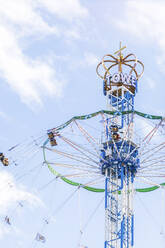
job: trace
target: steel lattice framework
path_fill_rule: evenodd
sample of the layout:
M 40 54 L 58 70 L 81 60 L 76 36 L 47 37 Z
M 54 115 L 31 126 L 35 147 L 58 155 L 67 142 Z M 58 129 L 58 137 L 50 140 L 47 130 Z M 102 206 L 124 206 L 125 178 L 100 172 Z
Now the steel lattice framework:
M 133 246 L 134 242 L 134 225 L 133 202 L 133 184 L 137 169 L 140 165 L 140 162 L 138 154 L 138 146 L 133 141 L 133 114 L 123 115 L 118 113 L 125 111 L 134 111 L 134 98 L 137 91 L 137 82 L 143 71 L 139 76 L 136 70 L 136 66 L 138 62 L 144 70 L 143 64 L 138 60 L 134 54 L 129 54 L 124 58 L 121 52 L 125 47 L 122 48 L 120 43 L 120 49 L 115 53 L 118 54 L 117 58 L 111 55 L 107 55 L 103 57 L 102 62 L 98 64 L 97 71 L 98 75 L 103 79 L 103 85 L 104 93 L 107 97 L 107 103 L 109 110 L 113 111 L 118 115 L 109 123 L 105 119 L 106 141 L 103 145 L 103 149 L 101 155 L 104 160 L 101 160 L 102 166 L 102 172 L 105 176 L 105 248 L 111 247 L 112 248 L 129 248 Z M 122 66 L 124 65 L 130 68 L 129 72 L 125 76 L 126 81 L 122 80 L 123 74 Z M 111 71 L 112 67 L 118 65 L 118 73 L 112 75 Z M 105 71 L 104 76 L 100 76 L 98 70 L 101 65 Z M 132 80 L 132 74 L 135 73 L 134 82 Z M 122 133 L 124 133 L 124 137 L 120 137 Z M 129 57 L 134 57 L 130 59 Z

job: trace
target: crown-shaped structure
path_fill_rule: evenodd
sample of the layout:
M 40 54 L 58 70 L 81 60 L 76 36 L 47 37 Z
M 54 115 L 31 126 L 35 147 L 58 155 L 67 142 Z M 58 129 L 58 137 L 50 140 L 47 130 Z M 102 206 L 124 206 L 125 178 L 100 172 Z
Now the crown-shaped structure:
M 142 75 L 144 71 L 144 66 L 142 62 L 138 60 L 135 54 L 131 53 L 127 55 L 124 57 L 122 53 L 122 52 L 126 47 L 127 46 L 122 47 L 120 41 L 120 49 L 114 53 L 114 55 L 110 54 L 106 54 L 102 59 L 102 60 L 97 66 L 96 71 L 98 76 L 103 79 L 104 85 L 104 94 L 106 95 L 107 92 L 111 90 L 115 90 L 114 95 L 117 89 L 117 88 L 123 86 L 133 94 L 135 94 L 137 87 L 137 82 L 138 80 Z M 120 90 L 119 94 L 120 96 L 121 92 Z M 117 69 L 116 71 L 116 67 L 118 67 Z

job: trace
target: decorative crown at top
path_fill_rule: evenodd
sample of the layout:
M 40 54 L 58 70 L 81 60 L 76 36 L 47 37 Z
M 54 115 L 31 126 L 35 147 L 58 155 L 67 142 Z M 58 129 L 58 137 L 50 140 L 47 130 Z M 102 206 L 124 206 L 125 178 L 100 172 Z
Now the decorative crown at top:
M 96 70 L 97 74 L 100 78 L 104 79 L 104 82 L 106 82 L 106 90 L 110 90 L 112 85 L 113 86 L 119 86 L 124 85 L 128 87 L 134 87 L 134 83 L 133 82 L 137 81 L 142 75 L 144 71 L 144 66 L 142 62 L 138 60 L 135 54 L 131 53 L 127 55 L 124 57 L 122 53 L 122 52 L 126 47 L 127 46 L 122 47 L 120 41 L 120 49 L 114 53 L 114 55 L 109 54 L 105 55 L 104 56 L 102 60 L 97 66 Z M 118 66 L 118 71 L 116 71 L 116 66 Z

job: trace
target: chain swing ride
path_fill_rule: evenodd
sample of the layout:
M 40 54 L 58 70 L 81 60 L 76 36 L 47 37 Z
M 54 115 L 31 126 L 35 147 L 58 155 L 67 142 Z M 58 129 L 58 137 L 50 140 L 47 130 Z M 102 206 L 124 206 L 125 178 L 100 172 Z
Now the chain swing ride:
M 80 187 L 93 192 L 105 192 L 105 237 L 104 248 L 129 248 L 134 246 L 134 221 L 133 198 L 134 192 L 149 192 L 165 185 L 161 180 L 164 175 L 164 158 L 165 144 L 163 135 L 164 131 L 164 119 L 160 116 L 147 115 L 134 110 L 134 99 L 138 89 L 138 80 L 142 76 L 144 69 L 143 63 L 138 60 L 134 54 L 129 54 L 124 57 L 121 51 L 127 47 L 121 47 L 114 55 L 108 54 L 104 56 L 102 60 L 98 65 L 96 70 L 98 75 L 103 81 L 103 92 L 107 99 L 107 104 L 108 110 L 98 112 L 88 115 L 75 117 L 59 127 L 48 130 L 48 137 L 43 146 L 43 150 L 45 162 L 52 173 L 59 177 L 65 182 L 75 186 Z M 145 188 L 135 188 L 143 184 Z M 50 153 L 55 153 L 55 157 Z M 119 67 L 116 73 L 116 67 Z M 146 185 L 152 185 L 150 188 Z M 75 178 L 73 182 L 71 178 Z M 69 131 L 70 126 L 72 131 Z
M 138 89 L 139 80 L 142 75 L 144 70 L 144 66 L 132 52 L 124 57 L 122 53 L 125 48 L 120 45 L 119 50 L 112 55 L 106 54 L 98 65 L 96 69 L 98 75 L 103 81 L 103 93 L 107 100 L 107 110 L 98 111 L 94 113 L 81 116 L 76 116 L 59 126 L 48 130 L 47 137 L 43 136 L 39 138 L 36 144 L 36 151 L 43 150 L 44 163 L 55 177 L 77 188 L 81 188 L 91 192 L 102 193 L 105 195 L 105 235 L 104 248 L 130 248 L 134 246 L 134 215 L 133 200 L 135 192 L 150 192 L 165 186 L 163 179 L 165 176 L 165 143 L 164 139 L 165 131 L 165 119 L 161 116 L 151 115 L 142 113 L 135 110 L 134 105 L 134 99 Z M 42 233 L 38 232 L 36 236 L 35 240 L 45 243 L 46 239 Z M 2 153 L 0 159 L 3 165 L 7 166 L 9 164 L 8 160 Z M 9 150 L 9 153 L 21 148 L 17 145 Z M 6 223 L 11 224 L 8 216 L 6 216 Z M 49 224 L 48 219 L 45 224 Z

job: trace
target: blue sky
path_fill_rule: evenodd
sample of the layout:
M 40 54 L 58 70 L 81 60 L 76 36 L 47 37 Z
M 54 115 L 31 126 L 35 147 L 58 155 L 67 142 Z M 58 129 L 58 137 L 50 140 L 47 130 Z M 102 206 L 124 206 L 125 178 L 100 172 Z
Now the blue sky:
M 139 0 L 121 1 L 106 0 L 98 1 L 65 0 L 61 1 L 55 0 L 0 0 L 0 116 L 0 124 L 1 128 L 0 143 L 1 151 L 5 152 L 12 146 L 18 143 L 23 142 L 30 137 L 37 137 L 45 134 L 47 129 L 52 128 L 64 122 L 73 116 L 90 113 L 106 108 L 106 100 L 102 93 L 102 82 L 97 76 L 95 71 L 98 63 L 105 54 L 114 52 L 118 50 L 120 41 L 127 46 L 127 52 L 134 52 L 140 60 L 144 63 L 145 71 L 139 82 L 139 91 L 136 97 L 136 110 L 147 113 L 165 115 L 164 106 L 165 102 L 164 97 L 165 87 L 164 82 L 165 70 L 164 66 L 165 58 L 165 43 L 164 20 L 165 5 L 164 1 Z M 0 207 L 1 215 L 1 220 L 13 210 L 18 221 L 9 228 L 2 223 L 0 231 L 1 243 L 5 247 L 36 247 L 33 238 L 42 226 L 42 219 L 48 214 L 49 202 L 54 191 L 55 196 L 52 209 L 58 204 L 73 191 L 71 186 L 65 185 L 61 182 L 56 183 L 55 190 L 52 184 L 46 192 L 37 197 L 34 192 L 30 191 L 32 181 L 26 182 L 28 186 L 24 187 L 13 180 L 15 198 L 11 192 L 4 193 L 2 207 Z M 135 208 L 137 213 L 136 224 L 136 240 L 135 247 L 164 247 L 160 233 L 161 223 L 160 209 L 162 198 L 161 192 L 155 192 L 146 196 L 140 195 L 141 200 L 135 195 Z M 76 248 L 79 232 L 79 214 L 77 210 L 77 194 L 69 204 L 60 212 L 57 220 L 47 227 L 45 234 L 49 241 L 44 244 L 37 243 L 38 247 L 64 246 Z M 97 248 L 103 247 L 104 233 L 104 214 L 102 205 L 84 235 L 84 245 Z M 94 207 L 101 200 L 102 196 L 93 195 L 82 192 L 82 201 L 88 201 L 87 205 L 83 205 L 85 218 Z M 45 169 L 40 179 L 34 183 L 34 187 L 39 188 L 53 178 Z M 13 174 L 6 174 L 7 169 L 2 168 L 1 182 L 14 179 L 9 177 Z M 19 212 L 18 201 L 23 199 L 26 203 L 24 209 Z M 23 173 L 22 169 L 17 168 L 17 173 Z M 31 166 L 38 161 L 30 160 Z M 15 174 L 13 167 L 9 172 Z M 142 206 L 147 205 L 150 211 Z M 77 221 L 73 216 L 77 215 Z M 72 229 L 68 223 L 72 223 Z M 34 230 L 30 233 L 32 226 Z

